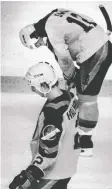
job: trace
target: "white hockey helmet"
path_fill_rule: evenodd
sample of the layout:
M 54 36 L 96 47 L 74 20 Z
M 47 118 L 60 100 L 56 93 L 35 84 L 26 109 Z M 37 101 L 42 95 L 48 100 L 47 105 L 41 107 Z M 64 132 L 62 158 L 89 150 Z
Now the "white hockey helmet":
M 50 92 L 52 87 L 58 80 L 58 79 L 54 71 L 54 69 L 51 64 L 50 64 L 47 62 L 39 62 L 39 63 L 29 68 L 29 69 L 26 75 L 25 79 L 28 80 L 29 85 L 36 88 L 37 90 L 45 95 Z
M 28 25 L 21 30 L 19 34 L 20 39 L 23 45 L 31 49 L 32 49 L 36 48 L 35 43 L 37 43 L 38 40 L 38 36 L 35 36 L 35 38 L 33 38 L 32 39 L 31 34 L 35 32 L 36 35 L 36 31 L 33 24 L 30 25 Z

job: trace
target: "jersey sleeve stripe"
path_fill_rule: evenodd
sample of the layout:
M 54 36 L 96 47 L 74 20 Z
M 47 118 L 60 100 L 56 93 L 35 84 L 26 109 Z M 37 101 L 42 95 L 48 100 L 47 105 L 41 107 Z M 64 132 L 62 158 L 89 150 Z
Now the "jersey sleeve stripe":
M 39 143 L 39 145 L 40 147 L 48 152 L 48 153 L 52 153 L 58 150 L 58 145 L 57 145 L 54 147 L 50 148 L 45 145 L 41 140 Z
M 57 155 L 58 151 L 57 151 L 50 153 L 46 153 L 46 150 L 45 150 L 39 146 L 39 152 L 42 157 L 51 158 L 55 158 Z

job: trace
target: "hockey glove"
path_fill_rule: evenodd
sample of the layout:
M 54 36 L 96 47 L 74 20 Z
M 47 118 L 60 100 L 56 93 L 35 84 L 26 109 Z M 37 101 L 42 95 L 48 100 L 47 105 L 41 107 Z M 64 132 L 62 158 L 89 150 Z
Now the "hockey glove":
M 70 79 L 66 80 L 66 83 L 68 87 L 68 90 L 72 89 L 70 88 L 75 88 L 76 86 L 76 73 L 74 73 Z
M 75 69 L 73 71 L 72 75 L 69 77 L 68 77 L 63 73 L 64 78 L 68 87 L 67 91 L 68 90 L 72 89 L 70 88 L 75 88 L 76 86 L 76 76 L 77 72 L 80 68 L 81 67 L 79 65 L 76 66 L 79 66 L 78 69 L 75 65 Z
M 32 182 L 34 186 L 35 184 L 35 188 L 37 184 L 38 186 L 38 183 L 40 180 L 44 175 L 43 171 L 39 169 L 39 168 L 34 165 L 30 165 L 27 169 L 22 171 L 20 174 L 15 177 L 9 186 L 9 189 L 27 189 L 31 186 Z

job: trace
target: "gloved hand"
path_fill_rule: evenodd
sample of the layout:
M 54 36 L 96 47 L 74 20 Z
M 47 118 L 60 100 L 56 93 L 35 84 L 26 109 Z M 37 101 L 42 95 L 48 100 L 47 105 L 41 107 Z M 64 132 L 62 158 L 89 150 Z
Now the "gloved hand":
M 69 78 L 63 73 L 64 78 L 66 82 L 66 86 L 67 84 L 66 89 L 69 90 L 72 88 L 75 88 L 76 86 L 76 78 L 77 70 L 81 68 L 80 67 L 76 62 L 77 61 L 73 61 L 74 65 L 74 70 L 71 77 Z
M 68 89 L 66 90 L 70 91 L 71 88 L 75 88 L 76 86 L 75 82 L 70 80 L 68 80 L 67 83 Z
M 66 80 L 66 83 L 68 87 L 68 90 L 72 89 L 70 88 L 75 88 L 76 86 L 76 72 L 74 72 L 74 74 L 72 76 L 69 80 Z
M 22 171 L 19 175 L 16 176 L 10 184 L 9 187 L 9 189 L 29 189 L 32 184 L 36 186 L 37 186 L 39 181 L 40 181 L 40 180 L 44 175 L 43 171 L 39 169 L 39 168 L 34 165 L 30 165 L 27 169 Z M 34 187 L 36 188 L 38 187 Z
M 26 172 L 24 169 L 20 174 L 16 176 L 10 184 L 9 187 L 11 189 L 15 189 L 19 186 L 24 184 L 27 180 Z

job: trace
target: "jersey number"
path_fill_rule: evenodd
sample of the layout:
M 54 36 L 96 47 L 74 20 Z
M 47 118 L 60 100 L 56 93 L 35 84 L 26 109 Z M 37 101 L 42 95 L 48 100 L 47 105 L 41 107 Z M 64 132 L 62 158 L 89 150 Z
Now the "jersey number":
M 73 13 L 72 14 L 71 12 L 70 17 L 67 17 L 67 21 L 70 23 L 75 23 L 80 26 L 87 32 L 91 29 L 96 26 L 96 23 L 92 22 L 89 21 L 77 14 Z
M 91 21 L 89 21 L 81 16 L 75 13 L 70 13 L 70 17 L 69 15 L 66 19 L 69 23 L 75 23 L 82 27 L 87 33 L 90 29 L 91 29 L 96 26 L 96 23 L 95 23 Z M 63 17 L 64 14 L 70 11 L 57 11 L 54 15 L 56 16 Z
M 63 17 L 64 14 L 68 12 L 69 11 L 57 11 L 54 15 L 56 16 Z
M 43 160 L 42 158 L 43 157 L 37 156 L 35 160 L 34 159 L 33 163 L 36 167 L 36 163 L 38 167 L 38 164 L 42 164 Z

